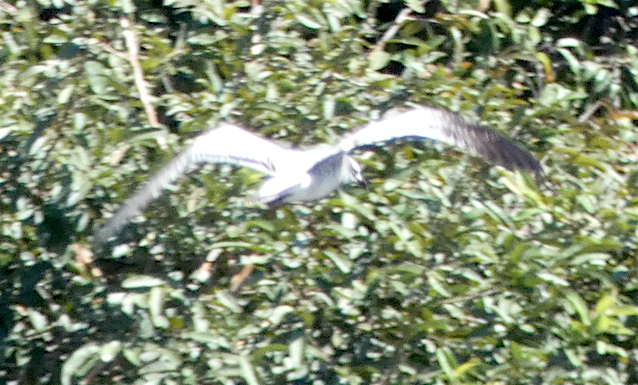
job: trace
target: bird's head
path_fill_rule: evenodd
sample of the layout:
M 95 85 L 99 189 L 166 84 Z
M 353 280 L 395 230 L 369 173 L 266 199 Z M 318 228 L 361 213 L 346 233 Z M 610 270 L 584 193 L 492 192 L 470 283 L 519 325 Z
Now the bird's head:
M 357 184 L 364 187 L 367 187 L 367 182 L 364 177 L 362 171 L 360 164 L 353 158 L 349 156 L 346 156 L 346 161 L 344 165 L 344 182 L 347 183 Z

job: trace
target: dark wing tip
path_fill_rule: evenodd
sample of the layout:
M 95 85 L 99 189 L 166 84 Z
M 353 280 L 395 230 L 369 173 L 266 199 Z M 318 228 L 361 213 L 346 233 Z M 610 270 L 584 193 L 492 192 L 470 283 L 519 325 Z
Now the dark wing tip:
M 527 171 L 538 177 L 544 176 L 544 172 L 540 163 L 532 154 L 518 146 L 509 139 L 501 134 L 489 128 L 480 125 L 469 123 L 464 119 L 458 115 L 454 115 L 453 121 L 448 124 L 444 130 L 444 134 L 452 138 L 453 142 L 463 149 L 466 149 L 483 158 L 489 162 L 506 168 L 512 170 L 518 170 Z

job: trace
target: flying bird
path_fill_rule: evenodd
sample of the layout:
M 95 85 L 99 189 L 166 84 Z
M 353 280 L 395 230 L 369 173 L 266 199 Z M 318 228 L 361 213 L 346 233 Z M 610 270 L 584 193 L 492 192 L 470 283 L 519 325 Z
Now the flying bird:
M 544 175 L 540 163 L 530 154 L 499 133 L 486 127 L 470 123 L 457 114 L 441 109 L 429 107 L 419 107 L 366 125 L 358 130 L 345 136 L 334 145 L 322 145 L 306 148 L 287 148 L 252 133 L 234 124 L 224 123 L 195 138 L 191 145 L 179 154 L 123 204 L 121 208 L 94 235 L 94 244 L 104 244 L 123 229 L 132 217 L 138 214 L 153 200 L 159 197 L 165 188 L 202 163 L 224 163 L 252 168 L 269 176 L 259 189 L 253 201 L 271 206 L 280 203 L 314 201 L 330 195 L 343 184 L 365 183 L 359 163 L 348 153 L 357 148 L 374 146 L 400 139 L 427 139 L 439 141 L 480 157 L 491 163 L 513 170 L 527 171 L 539 176 Z

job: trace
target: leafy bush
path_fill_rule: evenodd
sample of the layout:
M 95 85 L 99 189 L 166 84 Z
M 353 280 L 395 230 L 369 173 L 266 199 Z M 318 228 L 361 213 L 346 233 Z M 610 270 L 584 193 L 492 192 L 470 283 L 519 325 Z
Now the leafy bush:
M 396 383 L 621 384 L 638 382 L 636 334 L 637 161 L 638 45 L 635 33 L 638 8 L 629 1 L 448 2 L 386 1 L 197 1 L 166 2 L 3 2 L 0 86 L 0 188 L 2 231 L 0 246 L 0 331 L 3 337 L 0 371 L 8 381 L 36 383 Z M 200 132 L 228 119 L 278 141 L 300 146 L 326 142 L 393 109 L 418 104 L 433 105 L 457 111 L 514 138 L 541 160 L 548 178 L 542 184 L 430 143 L 405 143 L 357 154 L 371 183 L 368 190 L 352 187 L 316 204 L 287 206 L 273 211 L 244 207 L 241 202 L 263 179 L 257 172 L 224 166 L 205 167 L 171 189 L 130 226 L 113 249 L 95 250 L 89 237 L 128 196 Z

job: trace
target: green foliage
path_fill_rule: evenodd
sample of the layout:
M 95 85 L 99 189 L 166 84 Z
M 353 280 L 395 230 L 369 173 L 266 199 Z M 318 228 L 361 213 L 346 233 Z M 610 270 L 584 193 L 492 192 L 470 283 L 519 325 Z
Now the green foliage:
M 636 323 L 638 319 L 636 254 L 638 227 L 637 115 L 638 97 L 638 9 L 631 1 L 518 1 L 472 2 L 264 0 L 260 7 L 248 1 L 180 0 L 163 2 L 6 2 L 1 5 L 0 138 L 0 321 L 2 378 L 23 383 L 288 383 L 621 384 L 638 382 Z M 317 204 L 288 206 L 274 211 L 244 207 L 241 200 L 262 181 L 258 174 L 225 166 L 206 167 L 170 190 L 130 226 L 115 249 L 91 250 L 89 236 L 121 202 L 200 131 L 228 119 L 282 142 L 300 145 L 327 142 L 393 108 L 428 103 L 460 112 L 514 138 L 541 159 L 548 178 L 537 186 L 532 180 L 430 144 L 410 143 L 358 154 L 370 182 L 369 190 L 353 187 Z M 145 82 L 162 125 L 153 125 L 140 80 Z M 405 7 L 413 11 L 392 36 L 383 37 Z M 125 36 L 133 30 L 139 41 L 139 53 L 132 52 Z M 138 58 L 143 79 L 135 78 L 131 57 Z

